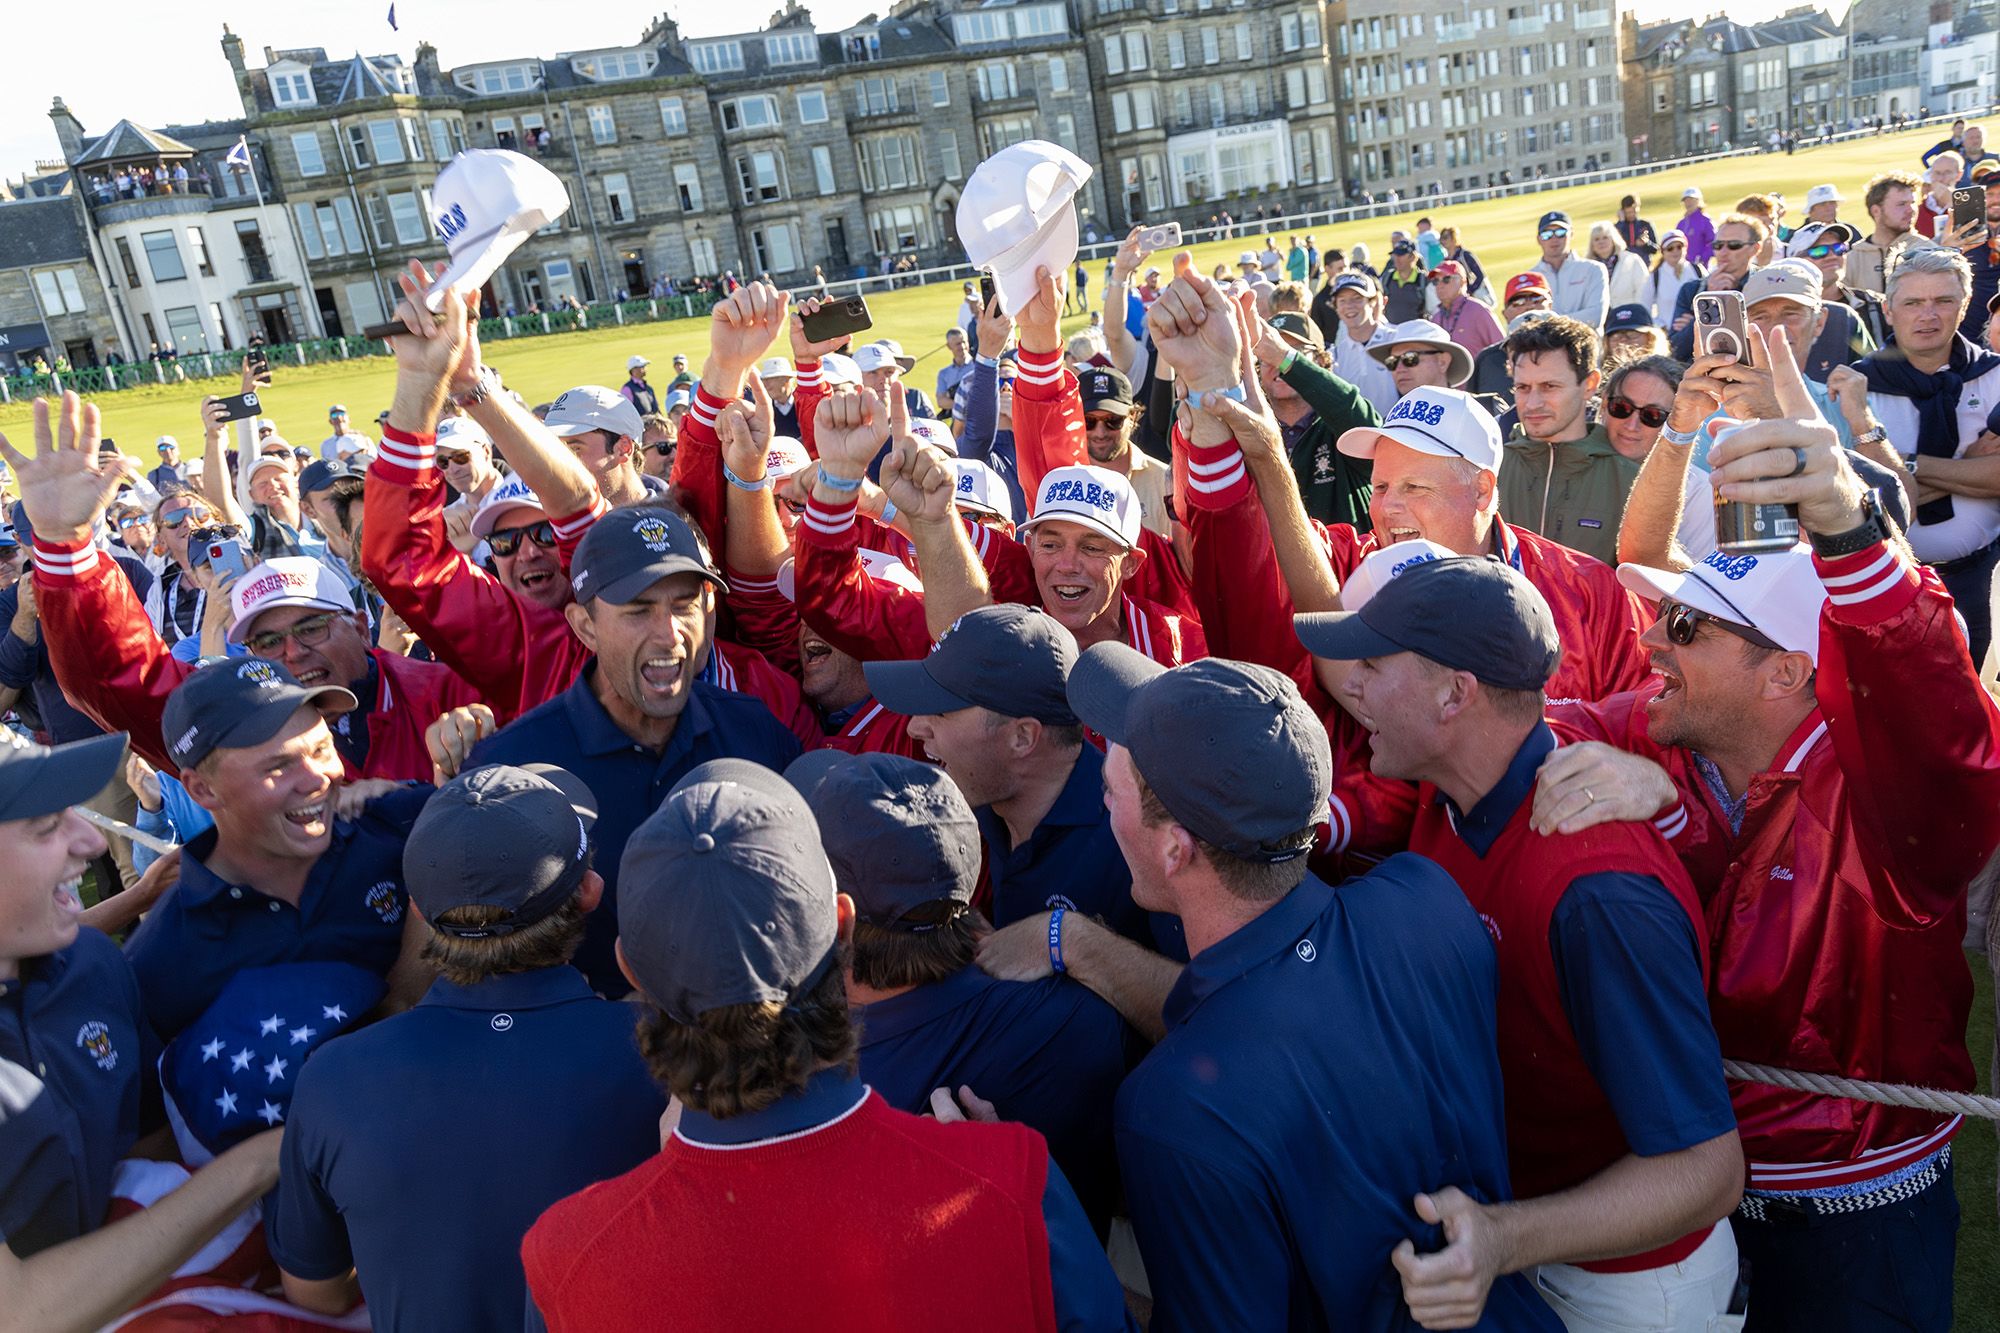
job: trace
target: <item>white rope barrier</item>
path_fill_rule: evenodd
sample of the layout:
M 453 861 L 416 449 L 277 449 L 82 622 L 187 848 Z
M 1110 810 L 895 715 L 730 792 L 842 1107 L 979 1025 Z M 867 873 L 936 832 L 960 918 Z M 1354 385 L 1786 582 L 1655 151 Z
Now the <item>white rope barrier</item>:
M 1851 1079 L 1834 1075 L 1797 1071 L 1724 1059 L 1724 1072 L 1730 1078 L 1827 1096 L 2000 1121 L 2000 1098 L 1906 1085 Z

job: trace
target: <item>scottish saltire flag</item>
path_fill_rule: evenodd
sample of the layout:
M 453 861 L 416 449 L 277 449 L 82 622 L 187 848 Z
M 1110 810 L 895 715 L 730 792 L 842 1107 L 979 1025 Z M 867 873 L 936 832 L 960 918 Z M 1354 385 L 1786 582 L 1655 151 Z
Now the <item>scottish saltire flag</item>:
M 395 6 L 392 2 L 388 11 L 387 21 L 392 30 L 399 30 L 396 15 Z
M 232 147 L 226 155 L 224 160 L 226 167 L 246 171 L 253 168 L 245 137 L 239 136 L 238 143 Z
M 235 975 L 209 1009 L 173 1041 L 161 1058 L 160 1070 L 169 1118 L 186 1162 L 197 1167 L 249 1135 L 284 1123 L 303 1062 L 329 1039 L 350 1028 L 381 999 L 386 987 L 381 977 L 349 963 L 298 962 L 245 970 Z

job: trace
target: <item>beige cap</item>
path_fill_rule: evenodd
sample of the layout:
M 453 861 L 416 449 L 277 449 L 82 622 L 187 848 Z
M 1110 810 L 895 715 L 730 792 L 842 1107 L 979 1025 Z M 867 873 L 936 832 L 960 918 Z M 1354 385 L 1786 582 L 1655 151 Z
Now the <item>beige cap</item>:
M 1821 303 L 1822 275 L 1810 262 L 1797 259 L 1784 259 L 1755 271 L 1746 278 L 1741 289 L 1746 308 L 1768 299 L 1782 299 L 1817 309 Z

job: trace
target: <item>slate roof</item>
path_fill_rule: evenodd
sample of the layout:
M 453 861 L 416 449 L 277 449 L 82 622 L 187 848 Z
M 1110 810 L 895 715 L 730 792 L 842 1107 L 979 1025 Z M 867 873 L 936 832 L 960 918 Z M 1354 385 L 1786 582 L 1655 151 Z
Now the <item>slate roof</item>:
M 89 260 L 89 249 L 80 205 L 73 196 L 61 196 L 0 202 L 0 267 L 10 268 Z
M 191 156 L 196 150 L 172 136 L 140 126 L 128 120 L 120 119 L 109 131 L 89 142 L 73 161 L 77 165 Z

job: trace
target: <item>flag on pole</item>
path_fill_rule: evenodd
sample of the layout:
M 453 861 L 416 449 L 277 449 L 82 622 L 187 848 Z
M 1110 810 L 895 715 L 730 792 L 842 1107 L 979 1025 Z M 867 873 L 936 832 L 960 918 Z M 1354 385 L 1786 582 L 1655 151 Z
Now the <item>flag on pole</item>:
M 245 136 L 239 136 L 238 143 L 229 150 L 224 159 L 225 165 L 232 169 L 248 171 L 253 168 Z
M 393 2 L 389 8 L 387 18 L 388 23 L 392 30 L 399 30 L 395 9 L 395 5 Z

